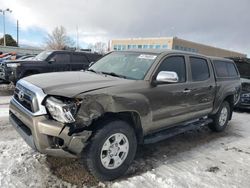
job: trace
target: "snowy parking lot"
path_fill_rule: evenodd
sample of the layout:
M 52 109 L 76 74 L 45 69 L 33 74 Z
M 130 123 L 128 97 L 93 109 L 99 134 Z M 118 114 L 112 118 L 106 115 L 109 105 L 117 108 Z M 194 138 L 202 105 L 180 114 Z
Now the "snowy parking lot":
M 50 157 L 38 153 L 29 148 L 8 122 L 8 104 L 11 96 L 0 94 L 0 187 L 69 187 L 82 187 L 86 186 L 103 187 L 149 187 L 234 187 L 250 187 L 250 112 L 236 112 L 226 131 L 222 133 L 214 133 L 205 127 L 179 135 L 155 144 L 140 146 L 138 149 L 135 161 L 131 166 L 126 176 L 113 182 L 99 182 L 86 172 L 80 160 L 67 159 Z

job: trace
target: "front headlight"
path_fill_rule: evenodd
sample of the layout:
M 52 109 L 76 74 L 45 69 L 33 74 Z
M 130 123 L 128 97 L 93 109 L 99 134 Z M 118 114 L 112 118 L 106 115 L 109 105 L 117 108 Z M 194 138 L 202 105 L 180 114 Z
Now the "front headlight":
M 19 64 L 21 63 L 10 63 L 6 64 L 6 66 L 11 68 L 15 68 L 21 65 Z
M 53 119 L 63 123 L 71 123 L 75 122 L 75 120 L 74 116 L 75 116 L 77 112 L 78 106 L 77 102 L 69 100 L 60 100 L 54 97 L 50 97 L 46 99 L 45 105 L 46 107 Z

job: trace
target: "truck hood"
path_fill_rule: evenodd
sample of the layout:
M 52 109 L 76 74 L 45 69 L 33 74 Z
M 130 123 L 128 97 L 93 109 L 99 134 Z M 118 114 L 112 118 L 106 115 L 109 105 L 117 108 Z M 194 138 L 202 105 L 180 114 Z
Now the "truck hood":
M 80 94 L 101 89 L 112 87 L 118 85 L 126 84 L 135 81 L 110 76 L 106 75 L 93 73 L 89 72 L 77 71 L 79 72 L 70 72 L 50 73 L 34 75 L 26 77 L 22 79 L 42 89 L 46 94 L 51 95 L 56 95 L 68 97 L 74 97 Z

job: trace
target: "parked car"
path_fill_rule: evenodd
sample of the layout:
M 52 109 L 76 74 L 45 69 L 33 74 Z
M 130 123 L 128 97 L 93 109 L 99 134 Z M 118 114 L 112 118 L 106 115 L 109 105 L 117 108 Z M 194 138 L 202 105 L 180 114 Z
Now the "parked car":
M 14 95 L 10 103 L 10 121 L 30 147 L 38 151 L 50 155 L 64 157 L 82 157 L 91 173 L 100 180 L 112 180 L 124 175 L 134 158 L 138 144 L 146 144 L 156 142 L 203 125 L 208 125 L 213 131 L 222 132 L 227 126 L 232 117 L 233 109 L 239 100 L 239 95 L 241 87 L 240 78 L 237 68 L 232 60 L 222 58 L 208 57 L 202 55 L 178 51 L 165 51 L 159 50 L 141 51 L 122 51 L 109 53 L 84 72 L 49 73 L 31 76 L 19 80 L 16 86 Z
M 35 74 L 51 72 L 72 71 L 87 69 L 90 63 L 97 60 L 102 57 L 100 54 L 90 53 L 84 52 L 62 51 L 43 51 L 35 57 L 31 59 L 23 60 L 5 61 L 0 64 L 0 78 L 6 81 L 15 83 L 21 78 Z
M 237 66 L 240 73 L 242 86 L 242 89 L 240 101 L 237 106 L 237 108 L 242 109 L 250 109 L 250 59 L 244 59 L 236 58 L 238 59 L 234 59 L 234 61 L 236 65 Z

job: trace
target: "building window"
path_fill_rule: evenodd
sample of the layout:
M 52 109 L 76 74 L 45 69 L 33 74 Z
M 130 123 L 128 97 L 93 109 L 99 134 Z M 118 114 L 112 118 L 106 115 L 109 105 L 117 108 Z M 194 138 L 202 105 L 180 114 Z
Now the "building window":
M 180 45 L 180 50 L 184 51 L 183 50 L 185 49 L 181 46 Z
M 127 49 L 131 49 L 133 47 L 131 45 L 127 45 Z
M 155 49 L 160 49 L 161 47 L 161 45 L 157 45 L 159 44 L 155 45 Z
M 142 49 L 142 45 L 138 45 L 138 49 Z
M 164 49 L 167 49 L 169 47 L 167 46 L 169 45 L 166 44 L 162 45 L 163 50 Z
M 184 47 L 184 51 L 187 51 L 187 49 L 188 48 Z
M 179 50 L 179 46 L 177 45 L 175 45 L 174 49 Z
M 132 45 L 132 48 L 135 49 L 137 48 L 137 45 Z
M 117 50 L 120 51 L 121 49 L 121 45 L 117 45 Z
M 143 45 L 143 49 L 148 49 L 149 47 L 149 45 Z
M 152 49 L 154 48 L 154 45 L 149 45 L 149 48 Z
M 126 50 L 126 45 L 121 45 L 121 50 Z

